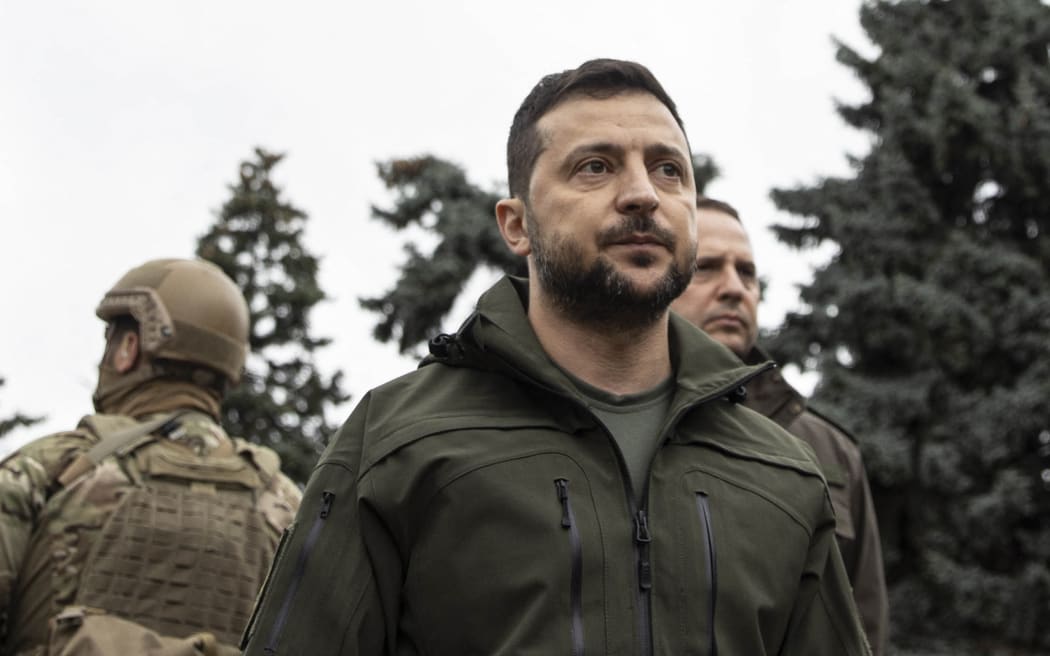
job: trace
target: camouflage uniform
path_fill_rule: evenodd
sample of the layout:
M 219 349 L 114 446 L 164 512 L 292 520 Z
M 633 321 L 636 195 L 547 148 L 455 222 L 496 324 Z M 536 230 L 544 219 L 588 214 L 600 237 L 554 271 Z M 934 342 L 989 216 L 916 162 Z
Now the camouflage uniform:
M 95 313 L 109 325 L 94 400 L 98 414 L 85 417 L 74 431 L 49 436 L 27 445 L 0 464 L 0 656 L 33 656 L 93 646 L 93 653 L 229 653 L 239 637 L 286 525 L 293 519 L 300 491 L 279 470 L 279 459 L 272 451 L 227 436 L 217 422 L 223 394 L 240 380 L 248 348 L 250 314 L 240 289 L 215 265 L 199 260 L 161 259 L 130 269 L 104 296 Z M 188 651 L 159 652 L 160 641 L 187 643 Z M 109 646 L 101 648 L 95 638 L 104 638 Z
M 208 630 L 223 642 L 236 643 L 283 530 L 292 519 L 301 495 L 297 487 L 277 470 L 277 457 L 269 450 L 230 438 L 212 418 L 196 411 L 179 419 L 179 428 L 169 437 L 153 436 L 127 454 L 108 457 L 64 488 L 56 479 L 78 456 L 99 441 L 98 428 L 134 424 L 131 418 L 101 415 L 86 417 L 74 431 L 55 434 L 30 443 L 0 463 L 0 616 L 7 619 L 2 653 L 22 656 L 44 653 L 50 619 L 67 606 L 78 604 L 115 611 L 158 631 L 178 635 Z M 156 463 L 180 463 L 201 474 L 194 480 L 181 480 Z M 157 510 L 181 509 L 179 516 L 155 517 Z M 130 557 L 144 561 L 121 569 L 119 561 Z M 137 542 L 130 550 L 120 548 L 126 541 Z

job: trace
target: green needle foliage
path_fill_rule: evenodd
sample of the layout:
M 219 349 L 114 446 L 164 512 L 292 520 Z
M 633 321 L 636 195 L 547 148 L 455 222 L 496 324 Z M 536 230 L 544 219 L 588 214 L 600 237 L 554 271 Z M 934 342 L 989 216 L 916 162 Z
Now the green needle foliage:
M 410 159 L 398 159 L 377 165 L 379 177 L 395 195 L 393 208 L 388 210 L 372 207 L 373 217 L 400 231 L 414 224 L 431 233 L 439 240 L 431 253 L 424 253 L 413 242 L 405 245 L 405 260 L 400 266 L 400 276 L 394 288 L 377 297 L 360 299 L 361 307 L 381 315 L 373 333 L 377 341 L 388 342 L 396 338 L 400 352 L 406 353 L 440 332 L 441 322 L 477 267 L 487 267 L 523 275 L 525 264 L 505 247 L 496 224 L 493 208 L 500 197 L 496 192 L 483 190 L 467 180 L 465 172 L 454 164 L 429 155 Z
M 45 417 L 36 417 L 25 415 L 17 411 L 14 415 L 5 417 L 0 417 L 0 438 L 2 438 L 16 428 L 31 426 L 42 421 Z M 0 388 L 6 383 L 4 378 L 0 376 Z
M 855 428 L 861 440 L 883 530 L 895 644 L 926 654 L 1046 654 L 1050 644 L 1050 360 L 1050 6 L 1033 0 L 905 0 L 868 2 L 861 9 L 861 23 L 878 52 L 870 59 L 839 43 L 838 57 L 870 90 L 868 101 L 838 108 L 846 123 L 871 135 L 871 152 L 853 160 L 853 177 L 823 179 L 813 186 L 772 192 L 777 206 L 804 219 L 775 228 L 779 239 L 801 249 L 831 240 L 840 251 L 801 292 L 807 310 L 789 315 L 773 341 L 776 356 L 821 374 L 814 398 Z
M 526 262 L 507 249 L 499 232 L 494 213 L 495 203 L 503 197 L 496 191 L 487 191 L 470 182 L 462 168 L 452 163 L 429 155 L 408 159 L 397 159 L 376 165 L 379 176 L 395 196 L 392 209 L 373 208 L 373 217 L 399 231 L 415 225 L 437 238 L 437 245 L 427 254 L 411 242 L 405 245 L 406 258 L 400 266 L 400 276 L 394 288 L 377 297 L 359 299 L 362 307 L 381 315 L 372 335 L 382 343 L 396 339 L 401 353 L 413 352 L 420 343 L 440 333 L 441 324 L 470 278 L 479 267 L 521 276 L 527 275 Z M 718 175 L 718 168 L 710 157 L 699 155 L 693 159 L 698 191 Z
M 284 471 L 297 482 L 304 483 L 336 425 L 328 423 L 326 412 L 350 399 L 342 388 L 342 370 L 327 378 L 320 373 L 314 361 L 314 352 L 330 343 L 330 339 L 311 337 L 309 317 L 312 308 L 327 297 L 317 284 L 318 259 L 307 250 L 301 240 L 308 216 L 282 198 L 282 190 L 271 180 L 272 171 L 284 156 L 256 148 L 254 159 L 241 163 L 238 182 L 230 187 L 231 197 L 226 201 L 209 231 L 198 240 L 197 255 L 216 264 L 240 286 L 248 302 L 251 315 L 250 354 L 243 382 L 229 393 L 223 404 L 223 425 L 230 432 L 278 451 Z

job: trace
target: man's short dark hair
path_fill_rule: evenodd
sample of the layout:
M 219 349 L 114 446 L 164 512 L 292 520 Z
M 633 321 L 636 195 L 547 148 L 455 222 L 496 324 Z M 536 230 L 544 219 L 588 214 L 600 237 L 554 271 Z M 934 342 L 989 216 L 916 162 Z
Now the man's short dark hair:
M 545 76 L 530 92 L 515 114 L 508 138 L 507 151 L 508 178 L 510 195 L 527 201 L 529 183 L 536 161 L 544 147 L 541 137 L 536 128 L 537 122 L 557 105 L 572 95 L 580 94 L 599 99 L 609 98 L 627 91 L 640 91 L 650 93 L 666 106 L 685 135 L 685 128 L 674 103 L 657 79 L 646 67 L 634 62 L 610 59 L 594 59 L 584 63 L 577 68 Z
M 703 209 L 719 211 L 729 215 L 738 221 L 741 221 L 738 211 L 728 203 L 723 201 L 703 196 L 698 196 L 697 201 L 697 209 Z

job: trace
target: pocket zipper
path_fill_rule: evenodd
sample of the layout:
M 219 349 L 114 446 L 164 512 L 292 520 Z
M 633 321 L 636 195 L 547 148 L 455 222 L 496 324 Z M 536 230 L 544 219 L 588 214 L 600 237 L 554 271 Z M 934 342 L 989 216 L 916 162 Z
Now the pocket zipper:
M 562 478 L 554 480 L 558 498 L 562 508 L 561 526 L 569 531 L 569 537 L 571 552 L 571 624 L 572 656 L 584 656 L 582 598 L 582 545 L 578 528 L 569 498 L 569 480 Z
M 715 610 L 717 594 L 717 564 L 713 532 L 711 522 L 709 500 L 707 494 L 703 492 L 696 492 L 696 499 L 700 522 L 706 549 L 705 563 L 709 582 L 709 597 L 708 624 L 710 632 L 710 639 L 709 652 L 710 656 L 717 656 L 717 642 L 715 632 Z
M 322 501 L 320 510 L 305 540 L 296 563 L 292 579 L 275 620 L 266 645 L 263 651 L 269 656 L 278 656 L 276 644 L 280 636 L 289 614 L 293 600 L 304 575 L 310 553 L 319 537 L 323 526 L 330 513 L 335 497 L 333 492 L 325 490 L 322 494 Z

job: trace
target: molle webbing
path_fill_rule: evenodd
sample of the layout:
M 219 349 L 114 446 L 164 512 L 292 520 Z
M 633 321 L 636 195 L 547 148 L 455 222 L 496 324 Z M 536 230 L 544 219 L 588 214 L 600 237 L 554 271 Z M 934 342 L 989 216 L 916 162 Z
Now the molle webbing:
M 237 643 L 265 575 L 278 538 L 255 503 L 270 477 L 254 461 L 249 451 L 234 453 L 234 444 L 202 457 L 163 435 L 192 428 L 194 420 L 185 410 L 143 424 L 124 416 L 96 415 L 83 419 L 81 427 L 102 439 L 58 477 L 88 498 L 95 494 L 118 494 L 119 503 L 100 527 L 83 565 L 74 604 L 99 609 L 138 623 L 162 635 L 182 636 L 208 631 L 224 643 Z M 109 478 L 84 475 L 115 454 L 132 485 L 113 489 Z M 96 491 L 90 489 L 95 483 L 106 486 Z
M 254 508 L 252 491 L 244 488 L 218 490 L 206 483 L 199 489 L 192 484 L 153 479 L 146 486 L 133 488 L 103 528 L 85 569 L 76 603 L 101 608 L 140 623 L 163 634 L 181 636 L 200 631 L 212 631 L 221 642 L 235 643 L 248 619 L 256 593 L 260 587 L 274 546 L 262 516 Z

